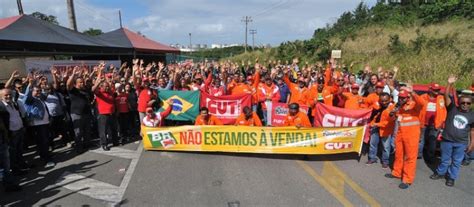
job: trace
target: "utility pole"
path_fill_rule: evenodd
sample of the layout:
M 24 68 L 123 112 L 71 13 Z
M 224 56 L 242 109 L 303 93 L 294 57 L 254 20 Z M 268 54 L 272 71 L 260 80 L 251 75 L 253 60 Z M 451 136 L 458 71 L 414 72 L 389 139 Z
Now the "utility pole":
M 255 47 L 254 40 L 254 35 L 257 34 L 257 30 L 255 29 L 250 29 L 249 31 L 252 36 L 252 49 L 253 51 Z
M 192 53 L 192 35 L 193 34 L 189 33 L 189 43 L 190 53 Z
M 74 31 L 78 31 L 77 28 L 75 13 L 74 8 L 74 4 L 73 0 L 67 0 L 68 14 L 71 30 L 72 28 Z
M 245 46 L 244 44 L 245 54 L 247 51 L 247 43 L 248 27 L 248 23 L 251 22 L 252 22 L 251 16 L 245 16 L 244 18 L 243 16 L 242 22 L 246 23 L 245 24 Z
M 121 12 L 122 11 L 118 10 L 119 18 L 120 28 L 122 28 L 122 23 Z
M 21 0 L 17 0 L 17 4 L 19 13 L 19 15 L 23 15 L 24 14 Z

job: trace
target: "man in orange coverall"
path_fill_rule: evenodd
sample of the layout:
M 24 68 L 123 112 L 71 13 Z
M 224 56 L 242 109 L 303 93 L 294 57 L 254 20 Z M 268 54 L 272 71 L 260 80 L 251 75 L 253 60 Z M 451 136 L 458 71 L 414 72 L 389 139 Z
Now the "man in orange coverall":
M 283 126 L 296 126 L 297 128 L 304 127 L 311 127 L 311 124 L 307 115 L 303 112 L 299 111 L 299 104 L 295 103 L 291 103 L 290 105 L 289 103 L 289 112 L 284 121 Z
M 366 164 L 369 165 L 373 164 L 377 162 L 377 155 L 379 143 L 381 142 L 383 147 L 382 150 L 382 159 L 381 157 L 382 167 L 385 169 L 389 167 L 389 158 L 391 150 L 391 141 L 394 128 L 395 124 L 395 116 L 390 116 L 390 112 L 395 108 L 395 105 L 390 103 L 390 95 L 384 92 L 379 95 L 379 102 L 380 108 L 372 111 L 370 126 L 370 147 L 368 155 L 368 160 Z
M 426 157 L 425 161 L 430 164 L 435 161 L 435 153 L 438 135 L 442 128 L 444 128 L 444 123 L 447 116 L 447 112 L 443 95 L 440 95 L 440 89 L 441 89 L 439 84 L 434 83 L 430 85 L 430 89 L 429 93 L 426 93 L 420 96 L 425 100 L 425 104 L 420 114 L 421 130 L 420 138 L 418 155 L 418 159 L 422 159 L 423 155 L 425 140 L 427 141 Z
M 260 119 L 257 114 L 253 111 L 251 109 L 249 106 L 245 106 L 243 109 L 243 113 L 239 115 L 239 116 L 236 120 L 235 125 L 237 126 L 241 125 L 242 126 L 262 126 L 262 123 Z
M 223 125 L 222 121 L 220 120 L 216 117 L 210 114 L 209 113 L 209 109 L 206 107 L 202 107 L 200 110 L 200 115 L 198 116 L 197 117 L 195 121 L 195 125 Z
M 402 181 L 398 188 L 407 189 L 413 183 L 416 172 L 416 165 L 418 150 L 418 145 L 420 134 L 420 125 L 419 116 L 424 104 L 424 100 L 414 92 L 411 87 L 407 87 L 399 93 L 399 100 L 396 107 L 390 114 L 392 116 L 396 116 L 398 124 L 398 129 L 395 141 L 395 158 L 394 167 L 391 173 L 385 175 L 385 177 L 402 179 Z M 414 100 L 409 100 L 410 93 L 413 99 Z

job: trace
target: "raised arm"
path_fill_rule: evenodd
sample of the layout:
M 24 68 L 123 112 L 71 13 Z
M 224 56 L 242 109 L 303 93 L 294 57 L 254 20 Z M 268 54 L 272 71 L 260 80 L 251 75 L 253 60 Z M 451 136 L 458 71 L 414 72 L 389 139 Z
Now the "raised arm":
M 58 72 L 56 68 L 52 67 L 54 68 L 51 68 L 51 73 L 53 81 L 53 88 L 56 90 L 58 90 L 59 86 L 58 76 Z
M 397 66 L 394 66 L 393 70 L 394 72 L 394 76 L 393 74 L 392 80 L 396 80 L 396 76 L 397 76 L 399 69 Z
M 79 74 L 79 68 L 77 65 L 73 70 L 73 74 L 71 75 L 67 81 L 66 88 L 67 86 L 67 90 L 72 90 L 72 89 L 74 86 L 74 81 Z
M 21 77 L 20 76 L 19 72 L 16 70 L 14 71 L 13 72 L 10 77 L 5 84 L 5 88 L 10 88 L 14 85 L 12 85 L 14 80 L 17 78 Z
M 93 86 L 92 87 L 92 92 L 96 92 L 96 91 L 98 87 L 101 83 L 102 81 L 102 70 L 104 69 L 103 65 L 99 65 L 97 78 L 96 79 Z
M 456 76 L 452 75 L 450 75 L 448 79 L 448 84 L 446 88 L 445 94 L 444 95 L 446 106 L 446 107 L 450 106 L 450 105 L 452 102 L 450 96 L 451 91 L 453 87 L 453 84 L 456 82 L 457 78 Z

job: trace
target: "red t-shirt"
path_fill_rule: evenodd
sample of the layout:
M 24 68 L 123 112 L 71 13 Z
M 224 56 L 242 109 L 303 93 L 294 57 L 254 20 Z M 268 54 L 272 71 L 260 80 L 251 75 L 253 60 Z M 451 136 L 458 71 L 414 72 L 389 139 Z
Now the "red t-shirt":
M 95 92 L 98 110 L 99 114 L 110 114 L 114 113 L 115 109 L 115 103 L 114 96 L 112 92 L 107 92 L 99 90 L 96 90 Z
M 128 93 L 119 93 L 115 98 L 115 102 L 117 107 L 117 111 L 120 113 L 128 113 L 129 111 L 128 97 Z
M 152 89 L 142 89 L 139 94 L 138 101 L 138 112 L 146 112 L 146 108 L 148 107 L 148 102 L 155 97 L 153 92 Z
M 436 109 L 436 98 L 431 98 L 430 96 L 429 101 L 427 104 L 425 119 L 425 125 L 428 126 L 433 126 L 435 125 Z

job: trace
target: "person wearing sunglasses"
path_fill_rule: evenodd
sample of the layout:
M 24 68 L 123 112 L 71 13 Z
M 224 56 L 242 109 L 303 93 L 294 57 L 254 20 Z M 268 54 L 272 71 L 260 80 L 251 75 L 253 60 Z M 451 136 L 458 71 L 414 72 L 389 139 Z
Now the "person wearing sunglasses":
M 423 99 L 414 92 L 411 85 L 407 85 L 407 87 L 403 87 L 399 95 L 399 99 L 394 109 L 389 113 L 390 117 L 396 118 L 397 126 L 398 124 L 395 140 L 395 158 L 392 172 L 385 175 L 388 178 L 393 178 L 400 179 L 403 181 L 399 184 L 399 188 L 403 189 L 407 189 L 413 184 L 416 174 L 416 166 L 420 133 L 420 126 L 419 115 L 425 103 L 424 99 Z
M 448 79 L 448 85 L 446 89 L 445 98 L 447 109 L 447 116 L 445 124 L 445 128 L 442 135 L 443 139 L 440 144 L 441 154 L 441 161 L 434 174 L 430 176 L 431 179 L 436 180 L 446 178 L 446 185 L 450 187 L 454 186 L 456 178 L 458 178 L 460 167 L 464 157 L 465 151 L 470 152 L 474 150 L 474 111 L 471 110 L 472 101 L 472 97 L 463 95 L 459 98 L 459 106 L 457 106 L 450 100 L 450 92 L 457 78 L 452 75 Z M 469 146 L 469 136 L 471 137 Z

